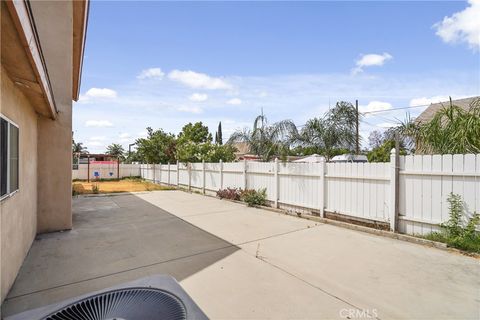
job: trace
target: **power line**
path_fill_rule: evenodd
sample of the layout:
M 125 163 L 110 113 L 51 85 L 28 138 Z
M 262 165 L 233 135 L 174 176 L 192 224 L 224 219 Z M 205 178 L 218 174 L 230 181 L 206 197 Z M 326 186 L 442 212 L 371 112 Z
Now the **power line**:
M 387 117 L 376 114 L 372 114 L 371 116 L 373 117 L 377 117 L 385 121 L 392 122 L 398 122 L 400 121 L 396 118 L 392 119 L 391 118 L 387 118 Z
M 410 109 L 414 108 L 425 107 L 430 106 L 430 104 L 425 104 L 427 105 L 420 105 L 405 107 L 395 108 L 389 109 L 377 110 L 362 112 L 361 113 L 365 115 L 366 114 L 370 114 L 384 112 L 389 112 L 399 110 Z

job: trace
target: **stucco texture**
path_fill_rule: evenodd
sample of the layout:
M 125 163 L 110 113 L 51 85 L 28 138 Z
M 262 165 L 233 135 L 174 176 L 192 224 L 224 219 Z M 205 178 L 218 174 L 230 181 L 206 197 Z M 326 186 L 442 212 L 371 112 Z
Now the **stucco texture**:
M 8 198 L 3 199 L 0 204 L 1 223 L 0 227 L 1 247 L 1 290 L 0 294 L 2 302 L 8 292 L 18 272 L 35 236 L 37 227 L 37 121 L 37 115 L 24 94 L 15 86 L 2 67 L 0 76 L 1 80 L 1 113 L 19 126 L 19 191 Z
M 71 151 L 72 135 L 72 83 L 73 79 L 72 68 L 73 33 L 72 2 L 68 1 L 32 1 L 31 5 L 45 60 L 53 91 L 56 107 L 58 111 L 56 121 L 43 117 L 39 117 L 38 124 L 38 167 L 42 169 L 38 173 L 38 220 L 37 229 L 38 233 L 48 232 L 67 229 L 71 229 L 72 225 L 71 171 L 72 157 Z

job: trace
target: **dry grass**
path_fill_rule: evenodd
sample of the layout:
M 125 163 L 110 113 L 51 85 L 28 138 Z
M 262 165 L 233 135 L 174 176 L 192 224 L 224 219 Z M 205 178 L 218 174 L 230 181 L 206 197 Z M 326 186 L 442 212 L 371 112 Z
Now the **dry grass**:
M 101 181 L 95 182 L 77 181 L 73 182 L 72 186 L 74 194 L 93 194 L 94 186 L 98 186 L 98 193 L 109 193 L 132 192 L 150 191 L 159 190 L 171 190 L 175 188 L 170 187 L 162 186 L 146 181 L 139 179 L 124 179 L 117 181 Z

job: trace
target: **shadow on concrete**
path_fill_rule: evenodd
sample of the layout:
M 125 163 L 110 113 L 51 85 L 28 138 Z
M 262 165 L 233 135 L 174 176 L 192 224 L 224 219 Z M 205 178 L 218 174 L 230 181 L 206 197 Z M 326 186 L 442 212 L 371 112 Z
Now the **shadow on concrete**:
M 132 194 L 74 198 L 73 203 L 73 212 L 74 228 L 70 231 L 50 233 L 37 236 L 14 284 L 2 306 L 3 317 L 26 310 L 57 302 L 62 300 L 154 274 L 168 274 L 180 281 L 235 252 L 237 247 L 191 224 Z

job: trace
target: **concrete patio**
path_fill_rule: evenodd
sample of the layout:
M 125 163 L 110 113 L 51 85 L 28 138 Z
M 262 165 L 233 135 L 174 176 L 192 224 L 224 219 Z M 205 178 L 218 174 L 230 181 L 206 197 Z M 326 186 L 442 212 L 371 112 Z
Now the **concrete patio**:
M 314 318 L 319 319 L 373 317 L 384 319 L 476 319 L 480 318 L 480 264 L 476 259 L 436 249 L 332 226 L 258 209 L 248 208 L 243 205 L 179 191 L 160 191 L 154 192 L 96 197 L 81 197 L 74 200 L 74 230 L 45 234 L 37 237 L 14 285 L 2 307 L 5 316 L 153 274 L 169 274 L 175 277 L 210 318 L 256 318 Z

